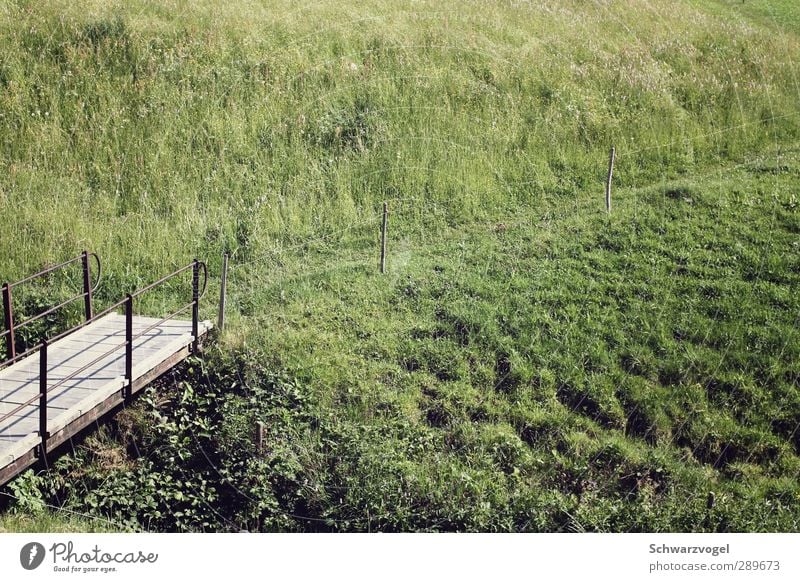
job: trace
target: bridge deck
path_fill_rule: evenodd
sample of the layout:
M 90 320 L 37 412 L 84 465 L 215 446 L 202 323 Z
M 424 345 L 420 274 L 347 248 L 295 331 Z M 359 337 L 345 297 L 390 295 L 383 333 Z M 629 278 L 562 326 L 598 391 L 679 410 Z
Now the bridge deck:
M 48 451 L 62 443 L 123 401 L 122 389 L 125 385 L 125 319 L 123 315 L 112 313 L 95 321 L 48 346 L 48 364 L 47 385 L 53 387 L 48 394 Z M 191 321 L 170 320 L 160 324 L 134 340 L 132 394 L 188 356 L 192 339 Z M 0 486 L 34 462 L 41 439 L 39 433 L 39 405 L 37 400 L 0 423 Z M 0 418 L 39 393 L 39 354 L 35 353 L 0 371 Z M 133 316 L 133 337 L 157 323 L 158 319 L 139 316 Z M 59 383 L 115 346 L 119 346 L 118 350 L 104 357 L 70 379 Z M 200 321 L 197 332 L 202 338 L 212 326 L 209 321 Z

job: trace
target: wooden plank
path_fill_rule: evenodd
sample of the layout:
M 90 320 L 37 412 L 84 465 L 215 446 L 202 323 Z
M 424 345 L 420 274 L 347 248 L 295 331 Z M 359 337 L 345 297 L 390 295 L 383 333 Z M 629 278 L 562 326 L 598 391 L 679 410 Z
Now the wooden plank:
M 32 449 L 11 461 L 3 467 L 2 456 L 0 456 L 0 485 L 3 485 L 34 464 L 37 460 L 36 451 L 32 447 Z
M 76 406 L 64 412 L 55 418 L 49 428 L 51 439 L 47 440 L 50 444 L 53 435 L 61 433 L 70 426 L 77 423 L 76 432 L 87 426 L 93 422 L 92 411 L 103 405 L 105 403 L 109 403 L 111 407 L 122 401 L 122 389 L 124 385 L 124 378 L 119 378 L 117 382 L 108 385 L 104 390 L 97 393 L 86 399 Z M 61 441 L 55 441 L 53 447 L 58 446 Z
M 73 421 L 51 431 L 51 435 L 48 441 L 48 449 L 52 450 L 64 443 L 82 430 L 98 421 L 107 413 L 112 411 L 121 405 L 123 401 L 121 389 L 112 394 L 95 406 L 79 416 Z
M 0 466 L 13 463 L 17 459 L 24 456 L 30 451 L 35 449 L 38 445 L 40 441 L 38 434 L 30 434 L 20 439 L 16 439 L 13 443 L 6 444 L 3 452 L 0 456 Z

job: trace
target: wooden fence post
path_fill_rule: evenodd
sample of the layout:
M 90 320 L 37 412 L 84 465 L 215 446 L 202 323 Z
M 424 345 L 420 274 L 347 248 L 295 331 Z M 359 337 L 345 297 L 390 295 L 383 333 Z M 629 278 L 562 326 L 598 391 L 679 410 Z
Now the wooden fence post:
M 257 454 L 261 455 L 263 451 L 264 437 L 264 423 L 260 421 L 257 421 L 255 427 L 255 445 Z
M 611 214 L 611 188 L 613 175 L 613 171 L 615 160 L 615 147 L 612 145 L 610 153 L 609 164 L 605 195 L 607 213 Z
M 384 201 L 383 205 L 383 209 L 381 245 L 380 266 L 380 272 L 385 274 L 386 266 L 386 253 L 387 239 L 388 217 L 388 202 Z
M 228 253 L 224 253 L 221 278 L 220 294 L 218 318 L 218 328 L 220 332 L 224 330 L 225 318 L 226 297 L 228 265 L 229 257 Z

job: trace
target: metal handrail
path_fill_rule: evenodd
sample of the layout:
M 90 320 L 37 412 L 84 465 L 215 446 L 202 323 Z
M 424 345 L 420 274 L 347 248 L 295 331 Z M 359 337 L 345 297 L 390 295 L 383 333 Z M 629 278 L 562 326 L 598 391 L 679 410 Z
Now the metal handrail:
M 42 318 L 75 301 L 85 296 L 85 294 L 79 294 L 47 310 L 25 320 L 19 323 L 15 323 L 14 328 L 15 330 L 32 323 Z M 5 331 L 10 332 L 10 329 Z
M 13 283 L 8 284 L 11 289 L 21 284 L 28 282 L 32 280 L 81 260 L 83 258 L 83 254 L 56 265 L 51 266 L 17 281 Z M 102 270 L 101 263 L 97 254 L 93 252 L 86 252 L 86 256 L 92 256 L 96 261 L 98 268 L 98 279 L 96 284 L 92 290 L 96 291 L 99 285 L 102 274 Z
M 106 315 L 124 305 L 127 299 L 122 299 L 101 312 L 96 314 L 77 325 L 48 339 L 49 342 L 52 343 L 80 329 Z M 188 265 L 133 293 L 132 297 L 137 297 L 156 286 L 182 273 L 194 266 L 194 262 Z M 19 354 L 0 363 L 1 367 L 23 359 L 34 352 L 39 350 L 41 343 Z M 201 261 L 197 261 L 204 274 L 203 287 L 198 299 L 203 297 L 206 293 L 208 280 L 208 272 L 206 264 Z M 167 320 L 163 320 L 159 323 L 162 323 Z
M 102 354 L 93 360 L 51 386 L 46 385 L 46 366 L 40 366 L 40 393 L 0 417 L 0 424 L 39 398 L 40 402 L 40 426 L 46 427 L 47 395 L 85 370 L 121 348 L 126 346 L 126 388 L 130 394 L 132 380 L 131 376 L 133 341 L 143 336 L 153 329 L 188 309 L 193 307 L 193 344 L 196 350 L 198 340 L 197 333 L 199 299 L 205 295 L 208 283 L 208 269 L 205 263 L 196 259 L 193 262 L 156 281 L 137 291 L 78 325 L 15 357 L 12 362 L 36 351 L 40 352 L 40 362 L 46 362 L 48 343 L 55 341 L 77 330 L 117 309 L 122 305 L 126 304 L 126 340 Z M 134 336 L 131 323 L 133 299 L 189 269 L 193 269 L 192 290 L 192 301 Z M 199 288 L 199 272 L 202 267 L 203 273 L 203 281 L 202 292 Z M 46 440 L 48 435 L 42 434 L 42 452 L 46 451 Z
M 200 294 L 201 298 L 205 293 L 207 286 L 208 273 L 206 265 L 204 262 L 195 260 L 191 263 L 156 281 L 138 290 L 131 294 L 134 298 L 150 290 L 155 287 L 180 274 L 194 267 L 196 262 L 204 271 L 204 284 L 203 289 Z
M 36 400 L 40 398 L 39 394 L 38 394 L 27 401 L 21 404 L 16 408 L 0 417 L 0 422 L 2 422 L 27 406 L 31 404 Z
M 4 331 L 0 333 L 0 337 L 6 336 L 7 353 L 8 359 L 0 364 L 1 366 L 18 360 L 14 335 L 15 330 L 37 321 L 50 314 L 80 299 L 84 299 L 85 316 L 88 321 L 92 316 L 92 295 L 98 289 L 102 279 L 102 264 L 97 253 L 84 251 L 80 255 L 56 265 L 51 266 L 17 281 L 12 283 L 6 283 L 2 287 L 4 309 L 5 327 Z M 21 322 L 14 322 L 12 291 L 15 287 L 72 264 L 79 261 L 83 262 L 83 292 L 68 299 L 59 304 Z M 90 277 L 89 257 L 94 258 L 97 268 L 96 283 L 91 287 Z

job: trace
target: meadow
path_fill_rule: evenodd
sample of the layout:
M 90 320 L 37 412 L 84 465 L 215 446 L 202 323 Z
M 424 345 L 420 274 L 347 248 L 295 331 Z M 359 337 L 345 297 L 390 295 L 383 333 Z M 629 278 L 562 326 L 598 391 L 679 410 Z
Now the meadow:
M 210 262 L 213 296 L 224 251 L 231 255 L 228 324 L 204 354 L 170 375 L 45 472 L 28 472 L 5 488 L 0 530 L 113 529 L 140 531 L 797 531 L 800 520 L 800 342 L 797 336 L 800 271 L 800 125 L 797 11 L 794 2 L 721 1 L 364 2 L 0 2 L 0 230 L 0 278 L 11 280 L 87 248 L 103 256 L 106 274 L 97 301 L 108 303 L 197 256 Z M 23 309 L 33 310 L 62 293 L 73 282 L 67 277 L 30 290 Z M 390 208 L 388 273 L 377 272 L 380 213 L 383 200 Z M 177 284 L 149 297 L 142 308 L 157 315 L 183 303 Z M 617 148 L 613 213 L 606 215 L 602 197 L 609 147 Z M 267 426 L 265 451 L 255 451 L 251 431 L 256 420 Z

